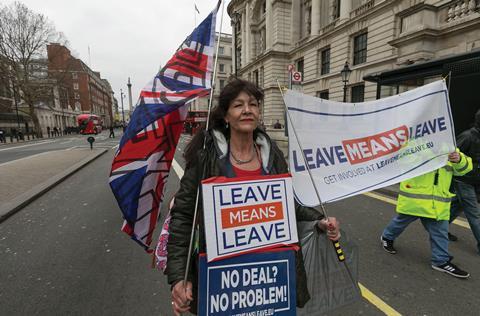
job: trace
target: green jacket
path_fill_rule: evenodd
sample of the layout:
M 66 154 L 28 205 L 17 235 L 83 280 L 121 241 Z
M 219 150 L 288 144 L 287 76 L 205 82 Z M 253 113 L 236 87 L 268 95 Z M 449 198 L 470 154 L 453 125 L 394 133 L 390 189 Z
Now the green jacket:
M 197 189 L 202 179 L 218 176 L 234 177 L 228 158 L 228 142 L 220 132 L 210 131 L 206 133 L 205 144 L 205 150 L 201 150 L 198 155 L 198 160 L 186 169 L 180 183 L 180 189 L 175 195 L 175 201 L 171 213 L 171 219 L 169 227 L 170 236 L 167 247 L 168 255 L 166 272 L 169 284 L 173 285 L 184 278 L 185 269 L 187 261 L 189 243 L 192 227 Z M 271 139 L 263 131 L 256 130 L 256 143 L 261 152 L 263 174 L 280 174 L 288 172 L 288 166 L 281 151 Z M 307 287 L 305 271 L 301 249 L 296 253 L 297 299 L 297 306 L 303 307 L 310 298 Z M 301 206 L 295 201 L 296 221 L 310 221 L 322 219 L 323 215 L 314 209 Z M 195 300 L 191 305 L 191 311 L 196 313 L 196 302 L 198 291 L 197 285 L 198 256 L 194 256 L 188 279 L 193 283 L 193 295 Z M 198 242 L 199 252 L 206 252 L 205 229 L 203 221 L 203 203 L 200 202 L 198 208 L 199 223 L 198 228 Z M 198 201 L 202 200 L 201 189 Z
M 461 158 L 458 163 L 447 162 L 445 166 L 431 172 L 400 182 L 400 189 L 396 210 L 398 213 L 436 219 L 437 220 L 449 220 L 450 216 L 450 205 L 452 197 L 456 195 L 450 192 L 450 187 L 453 176 L 461 176 L 471 171 L 473 167 L 471 158 L 462 153 L 457 150 L 460 154 Z

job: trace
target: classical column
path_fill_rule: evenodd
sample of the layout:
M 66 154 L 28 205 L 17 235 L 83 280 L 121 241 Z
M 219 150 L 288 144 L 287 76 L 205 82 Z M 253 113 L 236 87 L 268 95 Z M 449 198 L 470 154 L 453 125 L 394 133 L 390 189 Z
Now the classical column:
M 251 60 L 252 56 L 253 42 L 252 37 L 253 39 L 253 35 L 251 32 L 251 4 L 247 1 L 245 8 L 245 30 L 244 28 L 246 50 L 245 51 L 245 56 L 246 60 L 244 65 L 248 64 Z
M 241 64 L 243 68 L 247 63 L 247 41 L 246 34 L 249 32 L 246 32 L 247 25 L 247 20 L 246 16 L 247 12 L 246 9 L 244 9 L 241 16 L 242 17 L 241 22 L 241 34 L 242 32 L 241 41 L 242 39 L 241 46 Z
M 272 0 L 266 0 L 266 50 L 268 50 L 272 48 L 273 44 L 272 33 L 273 35 L 273 11 Z
M 312 0 L 311 5 L 312 14 L 311 19 L 311 35 L 317 35 L 319 34 L 320 24 L 320 0 Z
M 352 9 L 352 0 L 344 0 L 340 1 L 340 20 L 349 19 L 350 17 L 350 13 Z
M 133 110 L 132 108 L 133 104 L 132 99 L 132 95 L 131 86 L 132 86 L 130 81 L 130 77 L 128 77 L 128 81 L 127 85 L 128 89 L 129 107 L 129 113 L 132 114 Z
M 300 1 L 296 0 L 292 1 L 291 12 L 292 21 L 291 26 L 292 41 L 295 42 L 299 41 L 301 37 L 301 26 L 302 20 L 301 22 Z

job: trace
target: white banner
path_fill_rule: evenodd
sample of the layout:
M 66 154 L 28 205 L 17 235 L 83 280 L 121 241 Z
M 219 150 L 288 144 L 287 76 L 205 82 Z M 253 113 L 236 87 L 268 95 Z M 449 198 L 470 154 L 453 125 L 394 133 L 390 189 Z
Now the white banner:
M 208 261 L 234 256 L 247 252 L 260 249 L 273 248 L 298 242 L 292 183 L 290 174 L 279 175 L 230 179 L 223 177 L 210 178 L 202 181 L 202 188 Z
M 447 89 L 443 81 L 438 81 L 404 93 L 375 101 L 360 103 L 346 103 L 324 100 L 292 91 L 285 93 L 285 102 L 288 108 L 292 122 L 288 120 L 289 140 L 289 157 L 290 169 L 293 176 L 294 193 L 301 204 L 309 206 L 320 205 L 306 168 L 308 164 L 323 203 L 331 202 L 390 185 L 429 172 L 445 165 L 447 160 L 447 154 L 455 150 L 454 130 Z M 293 132 L 291 122 L 295 129 L 303 150 L 303 155 Z

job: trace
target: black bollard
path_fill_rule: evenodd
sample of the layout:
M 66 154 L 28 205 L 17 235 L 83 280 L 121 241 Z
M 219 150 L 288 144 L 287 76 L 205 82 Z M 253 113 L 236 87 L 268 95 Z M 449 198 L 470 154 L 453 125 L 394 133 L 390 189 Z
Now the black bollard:
M 87 142 L 88 141 L 90 145 L 90 149 L 93 150 L 93 143 L 95 142 L 95 138 L 91 136 L 87 138 Z

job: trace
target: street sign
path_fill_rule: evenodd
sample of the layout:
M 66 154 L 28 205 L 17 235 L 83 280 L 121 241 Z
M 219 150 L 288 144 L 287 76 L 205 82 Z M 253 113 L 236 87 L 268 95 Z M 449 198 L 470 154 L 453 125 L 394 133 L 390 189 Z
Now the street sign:
M 292 83 L 301 83 L 302 81 L 302 73 L 297 71 L 293 71 L 295 72 L 292 72 Z
M 294 65 L 293 64 L 289 64 L 287 67 L 288 72 L 291 73 L 294 69 Z

